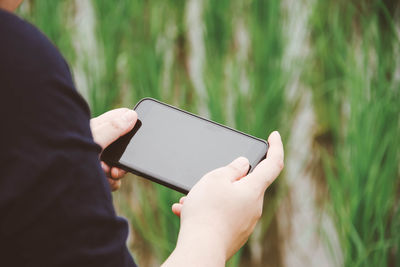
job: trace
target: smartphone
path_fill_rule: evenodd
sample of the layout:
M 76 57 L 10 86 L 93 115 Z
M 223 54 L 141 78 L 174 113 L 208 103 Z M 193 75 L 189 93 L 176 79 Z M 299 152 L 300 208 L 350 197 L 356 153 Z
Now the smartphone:
M 132 131 L 120 138 L 105 149 L 100 158 L 111 166 L 115 166 L 186 194 L 196 183 L 200 178 L 210 171 L 228 164 L 240 155 L 248 158 L 250 164 L 249 173 L 266 155 L 269 146 L 266 141 L 249 135 L 212 121 L 151 98 L 143 98 L 134 108 L 138 115 L 138 120 Z

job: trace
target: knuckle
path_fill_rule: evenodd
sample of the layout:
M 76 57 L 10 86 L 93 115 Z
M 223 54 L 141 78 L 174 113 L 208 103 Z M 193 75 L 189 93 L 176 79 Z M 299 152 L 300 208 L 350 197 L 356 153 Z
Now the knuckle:
M 284 163 L 283 159 L 278 159 L 276 162 L 276 164 L 279 170 L 282 170 L 284 167 Z
M 241 170 L 236 166 L 232 165 L 228 165 L 227 168 L 229 168 L 231 172 L 235 174 L 235 175 L 239 175 L 241 172 Z
M 269 188 L 269 187 L 272 183 L 273 180 L 269 179 L 267 181 L 266 179 L 265 185 L 265 189 Z
M 123 127 L 120 121 L 116 119 L 112 120 L 111 119 L 110 125 L 111 123 L 111 127 L 116 130 L 123 130 Z
M 255 183 L 251 182 L 253 183 L 249 183 L 245 191 L 244 189 L 245 198 L 249 199 L 253 202 L 257 202 L 259 198 L 260 193 L 262 190 L 259 183 Z
M 218 168 L 211 171 L 204 176 L 202 177 L 211 177 L 213 179 L 217 178 L 215 177 L 220 177 L 225 175 L 225 168 L 223 167 L 219 168 Z
M 261 207 L 257 209 L 256 212 L 255 217 L 256 221 L 260 220 L 262 216 L 263 212 L 263 211 L 262 207 Z

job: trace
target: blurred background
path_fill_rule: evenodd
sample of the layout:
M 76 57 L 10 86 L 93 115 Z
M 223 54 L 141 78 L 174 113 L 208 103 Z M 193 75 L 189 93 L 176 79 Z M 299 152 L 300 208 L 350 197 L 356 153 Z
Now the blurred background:
M 400 9 L 398 0 L 112 0 L 31 0 L 24 3 L 18 11 L 20 15 L 40 28 L 60 49 L 72 68 L 77 88 L 90 104 L 93 117 L 116 107 L 133 107 L 140 98 L 149 96 L 212 119 L 264 139 L 275 129 L 281 132 L 285 146 L 285 171 L 267 191 L 263 215 L 248 243 L 229 262 L 226 266 L 400 266 Z M 179 219 L 172 214 L 170 207 L 182 195 L 130 174 L 123 182 L 122 190 L 113 194 L 118 213 L 128 219 L 131 229 L 128 245 L 140 266 L 156 266 L 163 262 L 174 248 L 179 227 Z

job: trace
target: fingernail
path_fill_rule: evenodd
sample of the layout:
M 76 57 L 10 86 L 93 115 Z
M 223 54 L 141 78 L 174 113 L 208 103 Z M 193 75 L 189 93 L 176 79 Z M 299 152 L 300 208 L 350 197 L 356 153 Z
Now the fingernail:
M 134 111 L 130 110 L 128 111 L 122 115 L 122 117 L 125 121 L 130 122 L 131 122 L 135 119 L 136 115 Z
M 280 133 L 278 131 L 274 131 L 273 134 L 280 138 L 281 138 Z
M 235 166 L 240 169 L 243 169 L 248 168 L 249 164 L 249 162 L 247 158 L 243 157 L 241 157 L 237 158 L 234 162 Z

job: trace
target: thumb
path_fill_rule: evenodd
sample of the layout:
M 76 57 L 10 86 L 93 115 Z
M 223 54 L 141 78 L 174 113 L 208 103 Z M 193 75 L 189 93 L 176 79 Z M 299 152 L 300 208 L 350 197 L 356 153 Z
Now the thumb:
M 225 173 L 225 176 L 229 178 L 232 181 L 236 181 L 242 178 L 247 174 L 249 167 L 249 162 L 247 158 L 243 157 L 239 157 L 223 168 Z
M 128 111 L 119 116 L 116 116 L 111 118 L 100 125 L 96 127 L 92 130 L 94 141 L 98 144 L 104 149 L 120 137 L 132 130 L 137 120 L 137 113 L 132 110 L 128 110 Z
M 284 151 L 282 142 L 279 132 L 275 131 L 268 137 L 269 148 L 265 159 L 258 164 L 252 172 L 248 175 L 246 179 L 241 180 L 240 182 L 246 183 L 258 189 L 259 193 L 263 193 L 268 187 L 278 176 L 282 170 L 284 166 Z

